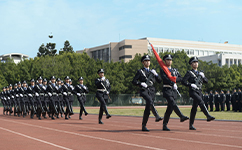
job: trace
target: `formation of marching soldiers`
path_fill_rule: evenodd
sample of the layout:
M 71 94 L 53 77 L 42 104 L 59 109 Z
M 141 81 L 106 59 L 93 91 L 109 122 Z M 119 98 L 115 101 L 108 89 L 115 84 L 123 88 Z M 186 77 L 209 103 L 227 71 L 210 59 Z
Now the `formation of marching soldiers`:
M 16 83 L 13 88 L 11 84 L 8 86 L 3 88 L 3 90 L 0 94 L 0 98 L 4 107 L 3 114 L 12 115 L 20 117 L 21 116 L 26 117 L 28 114 L 33 119 L 35 114 L 40 121 L 42 117 L 47 119 L 47 115 L 52 119 L 59 118 L 59 116 L 63 117 L 64 114 L 67 121 L 74 113 L 72 105 L 74 100 L 74 95 L 76 95 L 78 100 L 80 104 L 80 108 L 79 119 L 82 120 L 82 114 L 88 115 L 84 105 L 86 101 L 86 94 L 89 93 L 88 87 L 83 84 L 83 76 L 78 79 L 79 84 L 74 87 L 72 84 L 72 80 L 67 75 L 64 79 L 64 83 L 60 78 L 55 79 L 55 75 L 51 77 L 49 82 L 45 79 L 40 76 L 36 81 L 33 79 L 30 80 L 30 85 L 28 86 L 26 81 Z M 104 75 L 104 70 L 100 68 L 97 72 L 100 77 L 95 80 L 95 84 L 97 88 L 96 96 L 100 103 L 100 110 L 98 118 L 98 123 L 103 124 L 102 120 L 103 112 L 105 112 L 107 120 L 111 117 L 106 106 L 111 88 L 109 81 Z
M 215 111 L 225 111 L 225 104 L 226 106 L 226 111 L 230 111 L 231 110 L 235 112 L 239 111 L 240 113 L 242 110 L 242 93 L 240 88 L 238 88 L 238 93 L 236 89 L 233 90 L 232 95 L 228 89 L 226 93 L 225 94 L 223 90 L 220 91 L 220 94 L 217 90 L 213 95 L 213 91 L 210 91 L 210 93 L 205 92 L 204 96 L 203 97 L 204 102 L 207 108 L 210 108 L 210 111 L 214 111 L 214 104 L 215 106 Z M 232 109 L 231 109 L 230 105 L 231 106 L 232 104 Z
M 35 114 L 40 121 L 42 117 L 47 118 L 46 114 L 52 119 L 59 118 L 59 116 L 63 117 L 63 113 L 65 115 L 65 119 L 69 119 L 73 112 L 72 105 L 74 98 L 73 94 L 76 94 L 81 106 L 79 120 L 84 112 L 86 116 L 88 114 L 85 109 L 84 104 L 86 99 L 85 94 L 89 92 L 87 87 L 83 83 L 83 79 L 81 76 L 79 79 L 79 84 L 73 88 L 71 79 L 67 76 L 64 78 L 65 82 L 64 82 L 59 78 L 56 79 L 53 75 L 48 84 L 46 79 L 43 79 L 41 76 L 37 80 L 31 79 L 29 87 L 26 81 L 16 83 L 13 87 L 11 84 L 7 87 L 3 87 L 3 91 L 0 93 L 0 97 L 2 101 L 3 107 L 3 114 L 11 115 L 13 113 L 14 116 L 21 116 L 25 117 L 30 114 L 30 118 L 33 118 Z

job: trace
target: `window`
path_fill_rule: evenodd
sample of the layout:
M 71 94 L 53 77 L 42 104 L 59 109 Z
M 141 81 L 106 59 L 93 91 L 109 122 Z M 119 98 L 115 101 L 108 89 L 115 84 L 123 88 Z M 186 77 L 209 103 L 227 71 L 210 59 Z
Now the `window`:
M 159 53 L 163 53 L 163 47 L 159 47 Z
M 169 48 L 164 48 L 164 52 L 169 52 Z
M 192 49 L 190 49 L 190 55 L 194 55 L 194 50 Z
M 194 56 L 195 54 L 196 56 L 199 55 L 199 50 L 195 50 Z
M 122 50 L 126 48 L 132 48 L 132 45 L 125 45 L 120 47 L 119 46 L 119 50 Z
M 230 60 L 230 65 L 234 64 L 233 63 L 233 60 L 231 58 Z
M 169 50 L 170 52 L 175 53 L 174 48 L 170 48 Z
M 241 59 L 239 59 L 238 62 L 238 64 L 241 64 Z
M 199 51 L 199 55 L 204 56 L 204 52 L 205 51 L 201 50 Z
M 119 60 L 127 58 L 132 58 L 132 55 L 126 55 L 119 57 Z
M 234 64 L 237 64 L 237 59 L 234 59 Z
M 226 59 L 226 63 L 228 66 L 229 61 L 230 60 Z
M 189 51 L 190 50 L 186 49 L 184 50 L 187 55 L 189 55 Z
M 221 66 L 221 60 L 218 60 L 218 66 L 222 67 Z

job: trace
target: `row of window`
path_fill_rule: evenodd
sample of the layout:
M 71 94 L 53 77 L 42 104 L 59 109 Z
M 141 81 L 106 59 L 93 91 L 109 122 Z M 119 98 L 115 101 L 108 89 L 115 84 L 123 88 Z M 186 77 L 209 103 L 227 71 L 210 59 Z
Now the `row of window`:
M 127 58 L 132 58 L 132 55 L 126 55 L 119 57 L 119 60 Z
M 229 59 L 231 60 L 227 59 L 226 60 L 226 64 L 229 65 L 230 64 L 231 65 L 236 64 L 236 65 L 240 64 L 242 64 L 241 61 L 242 63 L 242 60 L 240 59 Z M 230 63 L 229 64 L 229 62 L 230 62 Z M 237 63 L 237 62 L 238 62 L 239 63 Z
M 94 51 L 92 51 L 92 58 L 96 59 L 95 60 L 99 59 L 100 60 L 104 60 L 106 62 L 110 61 L 109 60 L 109 48 L 107 48 L 103 49 Z
M 217 51 L 201 50 L 192 49 L 176 48 L 159 47 L 158 47 L 154 47 L 157 52 L 159 53 L 170 52 L 175 53 L 175 52 L 184 50 L 187 54 L 188 55 L 203 56 L 213 55 L 217 53 L 230 54 L 237 54 L 242 55 L 242 53 L 238 52 L 231 52 Z M 151 47 L 147 48 L 151 51 L 152 50 Z
M 119 50 L 122 50 L 126 48 L 132 48 L 132 45 L 125 45 L 120 47 L 119 46 Z

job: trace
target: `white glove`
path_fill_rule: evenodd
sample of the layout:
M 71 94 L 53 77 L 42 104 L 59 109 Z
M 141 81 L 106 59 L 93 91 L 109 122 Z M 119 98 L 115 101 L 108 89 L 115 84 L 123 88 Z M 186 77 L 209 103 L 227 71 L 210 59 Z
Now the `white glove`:
M 201 77 L 204 78 L 205 76 L 203 72 L 199 72 L 199 75 L 203 76 Z
M 4 99 L 5 100 L 7 100 L 5 96 Z
M 19 97 L 18 93 L 17 95 L 16 93 L 16 97 Z
M 146 88 L 148 87 L 146 83 L 144 82 L 142 82 L 141 85 L 142 86 Z
M 191 87 L 197 89 L 198 88 L 197 85 L 193 84 L 191 84 Z
M 155 71 L 157 70 L 152 69 L 151 72 L 156 76 L 159 74 Z
M 108 90 L 106 93 L 109 94 Z
M 81 96 L 81 94 L 79 93 L 77 93 L 77 96 Z
M 24 97 L 22 96 L 24 95 L 20 94 L 21 97 Z
M 50 93 L 47 94 L 51 97 L 53 95 Z
M 10 96 L 13 98 L 14 98 L 14 96 Z
M 173 85 L 173 89 L 177 90 L 178 88 L 177 84 L 176 83 Z
M 28 94 L 29 97 L 32 97 L 32 94 Z
M 37 93 L 34 94 L 37 96 L 39 96 L 39 94 Z
M 67 96 L 67 93 L 65 92 L 62 93 L 66 96 Z
M 102 77 L 101 80 L 104 81 L 105 79 L 105 77 Z
M 8 100 L 10 100 L 10 97 L 8 97 Z

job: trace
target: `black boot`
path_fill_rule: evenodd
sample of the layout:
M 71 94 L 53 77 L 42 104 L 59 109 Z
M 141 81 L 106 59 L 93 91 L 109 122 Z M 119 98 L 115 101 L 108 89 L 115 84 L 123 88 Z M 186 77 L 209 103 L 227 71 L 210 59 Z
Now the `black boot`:
M 151 108 L 150 108 L 152 112 L 156 119 L 155 118 L 155 122 L 158 122 L 164 118 L 160 117 L 157 111 L 154 106 L 155 105 L 151 105 Z
M 6 108 L 4 107 L 3 111 L 3 115 L 5 115 Z
M 174 112 L 180 117 L 180 122 L 185 122 L 183 121 L 190 119 L 188 117 L 183 115 L 177 105 L 176 104 L 173 108 Z
M 196 112 L 194 113 L 195 112 L 191 112 L 190 115 L 189 126 L 189 130 L 195 130 L 197 129 L 193 126 L 196 114 Z
M 165 113 L 163 123 L 163 131 L 170 131 L 170 130 L 167 126 L 170 116 L 170 114 Z
M 79 120 L 82 120 L 82 116 L 81 118 L 83 112 L 81 107 L 79 115 Z
M 66 116 L 65 114 L 65 119 L 68 120 L 69 119 L 67 114 Z
M 146 127 L 147 121 L 148 123 L 149 114 L 145 114 L 145 112 L 143 116 L 142 127 L 142 131 L 144 131 L 149 132 L 149 131 Z
M 99 119 L 99 124 L 103 124 L 104 123 L 100 120 L 102 119 Z
M 208 111 L 204 104 L 200 104 L 202 105 L 199 105 L 201 109 L 207 118 L 207 121 L 211 121 L 215 119 L 215 117 L 211 116 Z
M 105 104 L 103 107 L 103 109 L 106 115 L 106 117 L 108 120 L 111 116 L 108 112 L 108 110 Z

